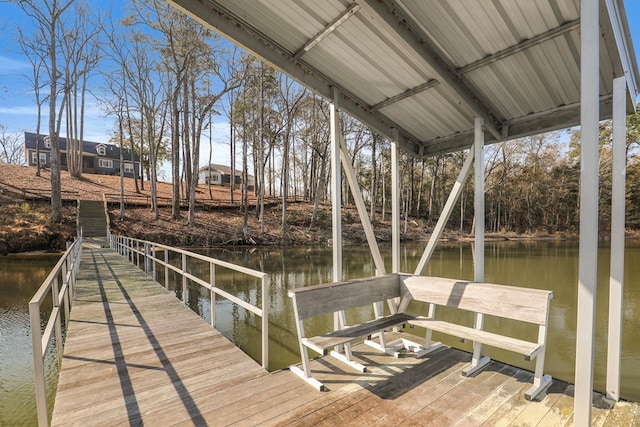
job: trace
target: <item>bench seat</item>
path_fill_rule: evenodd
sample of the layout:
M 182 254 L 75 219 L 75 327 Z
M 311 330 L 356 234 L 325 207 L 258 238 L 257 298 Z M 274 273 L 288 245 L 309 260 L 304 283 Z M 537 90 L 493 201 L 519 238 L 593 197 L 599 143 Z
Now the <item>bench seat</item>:
M 356 339 L 369 336 L 383 330 L 406 323 L 415 317 L 405 313 L 397 313 L 391 315 L 356 325 L 340 330 L 313 337 L 303 338 L 304 345 L 323 355 L 326 355 L 326 350 L 330 348 L 350 342 Z
M 302 363 L 302 368 L 292 364 L 291 371 L 319 390 L 324 390 L 323 384 L 311 376 L 308 349 L 325 356 L 328 349 L 334 348 L 329 354 L 360 372 L 365 372 L 366 368 L 353 359 L 350 346 L 351 341 L 377 334 L 378 343 L 366 338 L 365 343 L 381 351 L 397 357 L 404 351 L 410 351 L 420 358 L 443 345 L 432 341 L 432 332 L 436 331 L 471 341 L 474 345 L 472 360 L 462 371 L 463 375 L 473 375 L 489 363 L 490 358 L 482 355 L 482 344 L 500 348 L 523 355 L 527 361 L 536 359 L 533 385 L 525 394 L 526 399 L 534 399 L 550 385 L 552 378 L 543 372 L 550 302 L 553 296 L 551 291 L 485 283 L 470 282 L 446 278 L 400 274 L 386 275 L 325 284 L 289 290 L 288 294 L 292 299 Z M 485 315 L 531 324 L 538 327 L 538 338 L 533 342 L 486 330 L 483 325 Z M 424 344 L 416 343 L 403 337 L 386 343 L 384 331 L 405 323 L 425 329 Z M 334 312 L 334 327 L 338 329 L 310 337 L 305 336 L 304 320 Z M 436 306 L 447 307 L 474 314 L 474 327 L 436 318 Z M 374 304 L 375 319 L 353 325 L 347 322 L 345 311 L 351 308 L 360 307 L 368 304 Z M 387 301 L 391 314 L 385 316 L 380 305 Z M 415 301 L 416 313 L 407 312 L 411 301 Z M 424 315 L 425 308 L 429 314 Z
M 526 360 L 532 360 L 544 348 L 541 344 L 518 339 L 466 326 L 428 318 L 419 316 L 409 320 L 408 323 L 412 325 L 458 337 L 462 339 L 480 343 L 495 347 L 504 349 L 524 355 Z

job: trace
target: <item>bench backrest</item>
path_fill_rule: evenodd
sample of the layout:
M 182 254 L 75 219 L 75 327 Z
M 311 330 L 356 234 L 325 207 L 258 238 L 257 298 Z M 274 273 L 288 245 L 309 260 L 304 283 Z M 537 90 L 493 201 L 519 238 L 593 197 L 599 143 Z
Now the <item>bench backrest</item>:
M 297 308 L 298 318 L 305 319 L 351 308 L 388 300 L 400 296 L 399 276 L 395 274 L 372 277 L 299 288 L 289 290 L 288 294 L 292 299 Z
M 453 279 L 434 277 L 401 275 L 400 285 L 402 296 L 416 300 L 443 306 L 448 306 L 470 311 L 533 323 L 546 326 L 550 301 L 553 295 L 552 291 L 493 284 L 468 282 Z

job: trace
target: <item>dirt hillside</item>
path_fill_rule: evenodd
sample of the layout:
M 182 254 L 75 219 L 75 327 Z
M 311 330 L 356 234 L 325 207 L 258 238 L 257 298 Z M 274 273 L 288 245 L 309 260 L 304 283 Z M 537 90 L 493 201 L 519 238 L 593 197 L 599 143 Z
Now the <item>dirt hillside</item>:
M 331 237 L 331 205 L 320 205 L 315 225 L 311 226 L 313 205 L 306 202 L 290 203 L 287 216 L 288 228 L 284 233 L 282 227 L 282 211 L 279 199 L 267 200 L 262 225 L 256 216 L 255 199 L 251 196 L 246 239 L 243 232 L 244 214 L 238 203 L 241 194 L 236 190 L 234 206 L 230 202 L 230 188 L 212 186 L 210 195 L 208 185 L 199 186 L 197 194 L 196 224 L 189 226 L 186 221 L 187 211 L 183 208 L 180 220 L 172 220 L 170 207 L 161 205 L 158 219 L 154 219 L 148 204 L 149 184 L 145 182 L 145 189 L 136 194 L 133 179 L 125 179 L 126 206 L 124 220 L 119 219 L 119 201 L 120 177 L 99 175 L 84 175 L 82 179 L 71 178 L 64 170 L 61 177 L 64 203 L 64 220 L 62 224 L 50 224 L 48 220 L 50 214 L 49 201 L 37 201 L 36 195 L 50 195 L 50 171 L 43 170 L 40 177 L 35 177 L 35 168 L 0 164 L 0 253 L 11 253 L 38 250 L 59 250 L 64 248 L 64 242 L 72 239 L 75 234 L 76 200 L 103 200 L 103 195 L 108 195 L 110 219 L 112 232 L 178 246 L 208 246 L 245 244 L 258 245 L 283 245 L 326 244 Z M 343 213 L 343 233 L 346 244 L 364 243 L 366 239 L 355 208 L 344 208 Z M 414 221 L 410 221 L 403 239 L 416 240 L 426 238 L 425 230 Z M 375 231 L 378 241 L 389 241 L 391 237 L 390 222 L 378 220 L 375 225 Z M 158 186 L 158 198 L 166 204 L 171 196 L 172 186 L 161 182 Z

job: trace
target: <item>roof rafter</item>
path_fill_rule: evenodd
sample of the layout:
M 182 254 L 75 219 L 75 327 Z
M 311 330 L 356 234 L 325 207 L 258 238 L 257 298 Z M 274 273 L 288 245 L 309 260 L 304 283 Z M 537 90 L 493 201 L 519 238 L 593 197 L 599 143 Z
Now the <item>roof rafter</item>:
M 491 108 L 482 101 L 480 96 L 470 88 L 456 71 L 456 67 L 452 64 L 438 52 L 434 44 L 427 35 L 418 30 L 418 26 L 410 25 L 412 21 L 393 0 L 365 0 L 367 12 L 377 15 L 385 22 L 428 63 L 437 75 L 437 80 L 453 89 L 457 95 L 479 117 L 483 118 L 485 123 L 485 129 L 498 140 L 502 139 L 503 120 L 497 117 Z M 366 8 L 363 3 L 363 10 Z
M 459 74 L 465 74 L 481 67 L 485 66 L 534 46 L 538 45 L 551 39 L 566 33 L 579 27 L 580 21 L 581 20 L 577 19 L 565 23 L 544 33 L 535 36 L 525 40 L 517 44 L 487 56 L 477 61 L 471 63 L 457 70 Z
M 343 13 L 336 18 L 312 38 L 305 43 L 294 55 L 295 58 L 299 58 L 310 50 L 341 25 L 345 22 L 359 10 L 361 6 L 357 3 L 354 3 L 346 9 Z
M 397 95 L 391 97 L 379 103 L 372 106 L 371 109 L 375 111 L 379 110 L 385 107 L 401 101 L 408 98 L 415 96 L 415 95 L 435 86 L 439 85 L 439 80 L 432 79 L 414 88 L 411 88 Z
M 527 116 L 507 121 L 504 123 L 506 134 L 504 140 L 509 140 L 524 137 L 533 133 L 542 133 L 579 125 L 580 121 L 580 102 L 566 105 L 539 113 L 534 113 Z M 473 140 L 473 130 L 446 137 L 434 139 L 425 143 L 423 155 L 427 156 L 447 152 L 452 152 L 469 148 Z M 612 105 L 612 95 L 605 95 L 600 97 L 600 119 L 603 120 L 611 117 Z M 500 142 L 492 138 L 485 140 L 485 145 Z
M 566 23 L 549 31 L 527 39 L 515 45 L 487 56 L 479 60 L 458 69 L 455 71 L 461 76 L 482 67 L 534 46 L 571 31 L 579 25 L 579 19 Z M 375 111 L 383 108 L 411 97 L 430 88 L 437 86 L 440 82 L 434 79 L 391 97 L 371 107 Z

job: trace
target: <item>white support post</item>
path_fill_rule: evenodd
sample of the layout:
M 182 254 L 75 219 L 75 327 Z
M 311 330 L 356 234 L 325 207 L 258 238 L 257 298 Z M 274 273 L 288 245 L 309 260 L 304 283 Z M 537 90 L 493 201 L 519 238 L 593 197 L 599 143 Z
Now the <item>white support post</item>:
M 606 388 L 607 397 L 616 401 L 620 400 L 620 373 L 624 278 L 625 234 L 625 191 L 626 169 L 626 81 L 624 76 L 614 79 L 613 92 L 613 117 L 612 121 L 613 131 L 612 199 L 611 204 L 611 249 L 609 303 L 608 342 Z
M 333 98 L 330 104 L 330 132 L 331 154 L 331 187 L 332 209 L 332 248 L 333 252 L 332 275 L 332 281 L 337 282 L 342 280 L 342 235 L 341 212 L 341 174 L 340 151 L 340 139 L 339 137 L 340 127 L 338 107 L 338 99 L 339 95 L 336 89 L 332 87 L 332 92 Z M 339 330 L 339 317 L 337 313 L 334 313 L 334 330 Z
M 416 275 L 421 275 L 432 255 L 436 245 L 444 230 L 446 224 L 462 191 L 464 184 L 470 174 L 475 152 L 473 144 L 470 150 L 447 200 L 423 254 L 418 264 L 414 273 Z
M 483 156 L 484 144 L 484 139 L 483 126 L 484 122 L 482 118 L 476 118 L 474 122 L 474 156 L 475 160 L 474 175 L 475 184 L 474 197 L 474 216 L 475 228 L 474 245 L 475 249 L 474 270 L 474 282 L 484 282 L 484 245 L 485 223 L 485 193 L 484 160 Z
M 338 92 L 333 88 L 333 101 L 330 105 L 330 131 L 331 153 L 331 183 L 332 205 L 332 237 L 333 259 L 332 280 L 336 282 L 342 280 L 342 244 L 341 203 L 341 174 L 340 151 L 340 138 L 339 136 L 340 128 L 338 108 Z
M 580 4 L 581 52 L 581 125 L 580 225 L 579 260 L 579 271 L 577 301 L 577 314 L 574 419 L 575 427 L 591 426 L 594 359 L 595 317 L 597 282 L 598 218 L 598 199 L 599 179 L 598 175 L 599 121 L 599 0 L 582 0 Z
M 400 183 L 399 174 L 399 160 L 397 138 L 397 130 L 394 130 L 394 137 L 391 143 L 391 180 L 392 194 L 391 198 L 392 208 L 392 272 L 396 273 L 400 272 L 400 191 L 399 187 Z
M 485 195 L 484 158 L 483 154 L 484 146 L 484 137 L 483 128 L 484 122 L 482 118 L 475 118 L 474 125 L 474 157 L 475 161 L 474 172 L 475 189 L 474 190 L 474 219 L 475 225 L 474 248 L 474 282 L 484 282 L 484 244 L 485 222 Z M 469 376 L 476 372 L 489 363 L 490 358 L 486 356 L 482 357 L 482 344 L 478 342 L 474 342 L 472 360 L 469 366 L 463 370 L 463 374 Z M 483 329 L 484 317 L 483 313 L 475 313 L 474 328 L 479 329 Z

